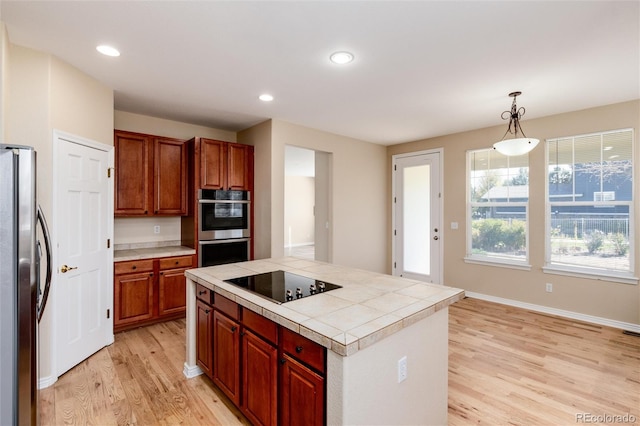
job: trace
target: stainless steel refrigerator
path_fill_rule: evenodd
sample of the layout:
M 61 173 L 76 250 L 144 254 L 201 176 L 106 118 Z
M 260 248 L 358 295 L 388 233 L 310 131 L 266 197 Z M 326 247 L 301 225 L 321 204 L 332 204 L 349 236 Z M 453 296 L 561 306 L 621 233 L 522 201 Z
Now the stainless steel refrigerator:
M 0 145 L 0 426 L 11 425 L 38 425 L 37 374 L 38 355 L 37 348 L 37 324 L 46 304 L 51 274 L 49 237 L 47 227 L 36 200 L 36 153 L 32 147 Z M 39 222 L 42 227 L 42 233 L 46 248 L 47 264 L 46 279 L 40 291 L 40 260 L 42 252 L 35 228 Z

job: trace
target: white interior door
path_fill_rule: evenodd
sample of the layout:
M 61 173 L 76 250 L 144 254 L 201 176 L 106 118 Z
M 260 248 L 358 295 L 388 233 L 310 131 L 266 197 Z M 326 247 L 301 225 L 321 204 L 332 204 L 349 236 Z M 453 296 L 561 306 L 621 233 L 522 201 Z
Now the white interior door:
M 54 347 L 56 372 L 59 376 L 103 347 L 113 342 L 113 319 L 110 313 L 113 303 L 113 251 L 111 247 L 113 212 L 113 183 L 106 173 L 113 163 L 113 152 L 111 147 L 56 133 L 54 145 L 55 153 L 54 185 L 55 199 L 54 210 L 55 260 L 57 269 L 55 284 L 55 327 Z
M 393 156 L 393 191 L 394 209 L 393 220 L 394 224 L 393 235 L 393 274 L 405 277 L 433 283 L 441 284 L 442 243 L 440 157 L 440 152 L 432 152 Z

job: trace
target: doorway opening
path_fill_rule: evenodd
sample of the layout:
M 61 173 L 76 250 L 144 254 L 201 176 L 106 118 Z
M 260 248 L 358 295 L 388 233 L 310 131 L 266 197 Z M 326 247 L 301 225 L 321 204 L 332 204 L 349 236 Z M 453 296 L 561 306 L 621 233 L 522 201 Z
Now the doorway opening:
M 330 262 L 331 255 L 330 250 L 331 223 L 330 216 L 330 167 L 331 157 L 329 153 L 287 145 L 285 149 L 284 240 L 285 244 L 284 251 L 285 255 L 320 261 Z

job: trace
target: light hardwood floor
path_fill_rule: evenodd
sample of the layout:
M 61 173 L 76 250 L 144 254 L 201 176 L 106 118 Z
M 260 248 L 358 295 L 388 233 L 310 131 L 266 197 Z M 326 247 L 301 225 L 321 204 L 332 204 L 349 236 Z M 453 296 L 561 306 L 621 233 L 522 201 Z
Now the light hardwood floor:
M 491 425 L 564 425 L 590 423 L 587 416 L 634 416 L 636 424 L 640 424 L 640 337 L 625 335 L 622 331 L 468 298 L 450 307 L 449 348 L 449 424 L 454 425 L 482 424 Z M 51 387 L 40 391 L 42 425 L 81 424 L 128 424 L 147 425 L 164 424 L 240 425 L 249 423 L 208 380 L 201 377 L 188 380 L 182 374 L 185 350 L 184 341 L 185 321 L 179 320 L 150 326 L 117 334 L 113 345 L 100 351 L 64 375 Z M 615 419 L 610 417 L 599 423 L 614 423 Z

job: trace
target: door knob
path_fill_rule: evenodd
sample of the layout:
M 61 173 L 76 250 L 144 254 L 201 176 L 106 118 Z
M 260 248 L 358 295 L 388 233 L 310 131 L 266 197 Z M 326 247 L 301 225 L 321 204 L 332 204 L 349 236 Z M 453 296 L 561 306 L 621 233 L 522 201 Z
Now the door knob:
M 433 238 L 434 240 L 438 240 L 440 238 L 438 236 L 434 236 Z
M 65 264 L 66 265 L 62 265 L 61 269 L 60 267 L 60 272 L 65 273 L 69 271 L 77 269 L 77 267 L 70 267 Z

